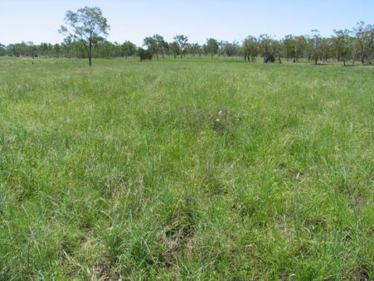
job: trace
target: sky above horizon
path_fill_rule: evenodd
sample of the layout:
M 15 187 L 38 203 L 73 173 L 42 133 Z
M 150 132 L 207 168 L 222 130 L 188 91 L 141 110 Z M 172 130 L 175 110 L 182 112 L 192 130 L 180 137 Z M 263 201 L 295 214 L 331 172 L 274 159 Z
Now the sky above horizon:
M 205 43 L 206 39 L 212 37 L 219 40 L 236 41 L 241 41 L 249 35 L 258 36 L 265 33 L 279 39 L 289 34 L 298 35 L 308 35 L 312 29 L 318 29 L 323 37 L 332 35 L 334 29 L 350 29 L 355 26 L 358 21 L 364 21 L 368 24 L 374 24 L 374 0 L 284 0 L 214 0 L 159 0 L 104 0 L 0 0 L 0 43 L 7 44 L 32 41 L 36 44 L 43 42 L 54 43 L 61 43 L 64 37 L 57 32 L 64 21 L 64 17 L 67 10 L 75 11 L 83 6 L 97 6 L 101 8 L 111 27 L 108 40 L 121 43 L 129 39 L 140 47 L 145 37 L 160 34 L 168 41 L 172 41 L 175 35 L 182 34 L 188 36 L 190 42 Z

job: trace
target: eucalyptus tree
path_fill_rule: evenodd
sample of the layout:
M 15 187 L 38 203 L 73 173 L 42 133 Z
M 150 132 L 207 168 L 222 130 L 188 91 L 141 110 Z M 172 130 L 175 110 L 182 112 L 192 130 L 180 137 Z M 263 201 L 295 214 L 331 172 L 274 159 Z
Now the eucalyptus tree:
M 209 52 L 209 48 L 207 44 L 203 44 L 202 49 L 204 55 L 207 56 L 208 56 Z
M 320 35 L 318 30 L 312 30 L 312 38 L 309 39 L 309 44 L 312 58 L 313 58 L 316 65 L 318 64 L 318 60 L 320 59 L 321 55 L 322 47 L 321 49 L 322 42 L 322 38 Z
M 370 51 L 370 47 L 374 47 L 374 25 L 366 25 L 365 22 L 361 21 L 359 22 L 358 22 L 356 27 L 354 28 L 353 29 L 352 33 L 354 34 L 355 38 L 355 43 L 358 55 L 362 64 L 364 64 L 366 59 L 368 56 Z
M 95 54 L 95 57 L 102 57 L 100 58 L 107 57 L 114 57 L 119 56 L 121 52 L 119 44 L 117 42 L 113 43 L 108 41 L 100 41 L 96 46 L 93 53 Z
M 58 44 L 54 44 L 53 49 L 53 55 L 57 58 L 59 58 L 61 55 L 61 51 L 62 49 L 60 45 Z
M 222 50 L 223 54 L 229 57 L 238 55 L 239 48 L 239 44 L 236 42 L 235 41 L 232 43 L 226 41 L 222 41 L 224 42 L 221 42 Z
M 182 57 L 185 52 L 185 50 L 188 44 L 188 37 L 183 35 L 178 35 L 173 38 L 177 44 L 179 48 L 180 57 L 182 58 Z
M 254 61 L 259 52 L 259 46 L 258 42 L 256 38 L 252 36 L 248 36 L 243 42 L 242 47 L 242 52 L 245 61 Z
M 218 41 L 217 40 L 213 38 L 209 38 L 209 40 L 207 37 L 207 44 L 206 42 L 207 49 L 209 53 L 210 54 L 212 59 L 215 54 L 217 54 L 219 47 Z
M 152 37 L 154 39 L 156 46 L 156 54 L 158 59 L 159 54 L 160 54 L 164 57 L 168 50 L 168 44 L 161 35 L 157 35 L 157 34 Z
M 221 56 L 225 56 L 224 48 L 225 44 L 226 43 L 222 40 L 218 42 L 218 41 L 217 39 L 218 48 L 217 53 L 219 57 Z
M 28 47 L 25 42 L 21 42 L 23 43 L 10 44 L 7 48 L 7 51 L 9 55 L 15 57 L 28 56 Z
M 89 66 L 92 67 L 92 51 L 95 45 L 100 41 L 107 36 L 110 29 L 107 20 L 103 15 L 101 9 L 98 7 L 89 7 L 85 7 L 80 9 L 79 8 L 77 12 L 67 11 L 65 17 L 65 24 L 68 26 L 61 26 L 59 32 L 69 38 L 75 41 L 81 42 L 85 49 L 89 60 Z
M 198 43 L 194 43 L 192 44 L 188 44 L 186 48 L 186 52 L 191 55 L 195 57 L 197 55 L 201 55 L 201 47 Z
M 0 56 L 5 56 L 6 54 L 6 46 L 0 43 Z
M 85 47 L 81 42 L 77 41 L 72 41 L 69 47 L 70 51 L 71 58 L 72 57 L 83 58 L 87 58 L 87 52 Z
M 344 67 L 346 64 L 346 60 L 350 58 L 351 52 L 351 43 L 352 41 L 350 36 L 349 35 L 350 31 L 346 29 L 344 30 L 334 30 L 335 36 L 333 39 L 334 44 L 337 58 L 340 62 L 342 59 Z
M 261 56 L 262 56 L 265 63 L 274 62 L 275 60 L 275 54 L 274 41 L 270 36 L 266 34 L 261 34 L 258 40 L 259 44 L 259 49 Z
M 158 59 L 157 46 L 157 44 L 154 38 L 152 37 L 145 37 L 143 41 L 143 46 L 146 46 L 148 50 L 152 55 L 156 55 Z
M 181 51 L 179 46 L 177 42 L 171 42 L 173 43 L 169 43 L 168 47 L 169 51 L 170 54 L 174 56 L 174 58 L 175 58 L 182 53 L 181 52 Z
M 39 55 L 41 56 L 48 57 L 52 55 L 53 53 L 53 48 L 54 48 L 52 44 L 48 43 L 41 43 L 38 48 Z
M 296 42 L 295 46 L 296 50 L 295 53 L 296 59 L 295 57 L 296 62 L 297 62 L 299 58 L 303 58 L 306 54 L 308 46 L 308 43 L 306 38 L 304 37 L 306 36 L 300 35 L 302 36 L 297 36 L 295 40 Z
M 325 61 L 334 56 L 334 51 L 333 40 L 330 38 L 321 38 L 320 53 L 320 58 Z
M 168 47 L 168 45 L 167 43 L 161 35 L 157 35 L 157 34 L 150 37 L 146 37 L 143 42 L 145 42 L 143 44 L 145 47 L 146 45 L 148 49 L 154 56 L 155 54 L 158 60 L 159 58 L 160 53 L 163 57 L 167 51 Z
M 121 46 L 121 52 L 123 57 L 127 58 L 136 54 L 136 52 L 137 48 L 135 44 L 129 41 L 125 41 Z
M 296 39 L 294 36 L 290 35 L 286 35 L 284 38 L 283 42 L 284 46 L 284 54 L 287 60 L 292 59 L 293 59 L 294 64 L 296 61 L 296 56 L 297 58 L 296 51 L 297 50 L 296 43 Z
M 280 64 L 282 63 L 281 58 L 282 60 L 284 49 L 283 41 L 276 40 L 272 40 L 272 48 L 275 60 L 276 58 Z
M 26 43 L 27 47 L 28 47 L 27 50 L 27 55 L 32 57 L 34 59 L 38 54 L 38 47 L 32 42 L 30 41 Z

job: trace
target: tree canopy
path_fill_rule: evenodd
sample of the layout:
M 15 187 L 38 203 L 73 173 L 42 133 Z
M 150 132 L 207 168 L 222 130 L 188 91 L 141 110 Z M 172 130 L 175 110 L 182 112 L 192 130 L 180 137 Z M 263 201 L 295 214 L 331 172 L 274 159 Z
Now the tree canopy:
M 66 35 L 66 40 L 70 41 L 77 41 L 82 43 L 87 52 L 89 60 L 89 66 L 92 66 L 92 48 L 101 41 L 103 41 L 103 37 L 107 37 L 110 27 L 107 22 L 107 19 L 103 15 L 101 9 L 98 7 L 89 7 L 85 7 L 80 9 L 76 12 L 71 11 L 67 11 L 65 17 L 65 22 L 68 26 L 61 26 L 59 32 Z
M 316 64 L 330 60 L 341 62 L 344 66 L 349 60 L 354 64 L 357 60 L 364 64 L 372 64 L 374 60 L 374 26 L 361 21 L 351 30 L 346 29 L 334 30 L 334 35 L 330 37 L 322 37 L 317 30 L 312 30 L 310 34 L 297 36 L 290 34 L 281 39 L 276 39 L 271 35 L 263 34 L 258 37 L 250 36 L 246 37 L 241 43 L 237 42 L 220 41 L 215 38 L 208 38 L 205 44 L 189 43 L 186 35 L 181 34 L 174 37 L 172 42 L 167 42 L 164 37 L 158 34 L 144 38 L 143 43 L 148 55 L 165 58 L 165 56 L 182 57 L 187 55 L 192 56 L 211 56 L 212 59 L 215 55 L 232 57 L 233 56 L 241 56 L 246 61 L 251 62 L 261 57 L 264 63 L 279 62 L 283 60 L 290 60 L 296 63 L 302 60 L 311 61 Z M 22 56 L 37 57 L 67 57 L 88 58 L 90 66 L 92 57 L 124 57 L 139 56 L 139 49 L 134 43 L 127 41 L 122 43 L 112 42 L 106 40 L 110 28 L 99 7 L 84 7 L 76 12 L 68 11 L 65 17 L 66 26 L 61 27 L 60 32 L 65 35 L 64 43 L 56 44 L 42 43 L 38 45 L 28 42 L 5 45 L 0 44 L 0 56 L 11 56 L 18 57 Z

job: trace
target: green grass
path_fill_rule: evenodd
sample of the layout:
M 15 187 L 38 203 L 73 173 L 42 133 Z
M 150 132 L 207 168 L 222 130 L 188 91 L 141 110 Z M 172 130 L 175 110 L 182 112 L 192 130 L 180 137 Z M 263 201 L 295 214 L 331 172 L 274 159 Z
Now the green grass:
M 310 64 L 279 64 L 245 63 L 238 59 L 172 59 L 140 63 L 131 59 L 94 60 L 92 69 L 87 68 L 87 60 L 47 59 L 18 59 L 2 58 L 0 62 L 0 280 L 103 280 L 107 278 L 129 280 L 169 279 L 192 280 L 374 280 L 374 67 L 315 66 Z

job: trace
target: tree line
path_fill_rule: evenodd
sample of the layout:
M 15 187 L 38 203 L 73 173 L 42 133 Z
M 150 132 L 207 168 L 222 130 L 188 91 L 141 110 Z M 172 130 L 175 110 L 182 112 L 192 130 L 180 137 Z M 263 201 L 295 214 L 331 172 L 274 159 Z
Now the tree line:
M 186 35 L 176 35 L 171 42 L 167 42 L 163 36 L 157 34 L 145 38 L 142 46 L 137 46 L 128 40 L 121 44 L 105 40 L 110 28 L 99 7 L 90 8 L 84 7 L 76 12 L 68 11 L 65 18 L 66 26 L 62 26 L 59 32 L 66 35 L 63 43 L 59 44 L 42 43 L 38 45 L 28 42 L 5 45 L 0 44 L 0 56 L 25 57 L 46 57 L 89 58 L 90 66 L 92 57 L 102 58 L 107 57 L 131 57 L 138 56 L 150 59 L 154 58 L 158 59 L 170 56 L 175 58 L 187 56 L 209 56 L 214 59 L 214 56 L 241 57 L 246 61 L 251 62 L 260 57 L 264 63 L 282 62 L 284 60 L 296 62 L 301 60 L 312 61 L 316 64 L 330 60 L 340 61 L 344 66 L 349 60 L 354 64 L 357 60 L 364 64 L 372 64 L 374 60 L 374 25 L 366 24 L 362 21 L 350 30 L 334 30 L 334 35 L 330 37 L 322 37 L 317 30 L 312 30 L 310 35 L 301 36 L 288 35 L 278 40 L 268 34 L 263 34 L 258 37 L 249 36 L 240 43 L 236 41 L 232 42 L 222 41 L 212 38 L 208 38 L 205 44 L 191 43 Z

